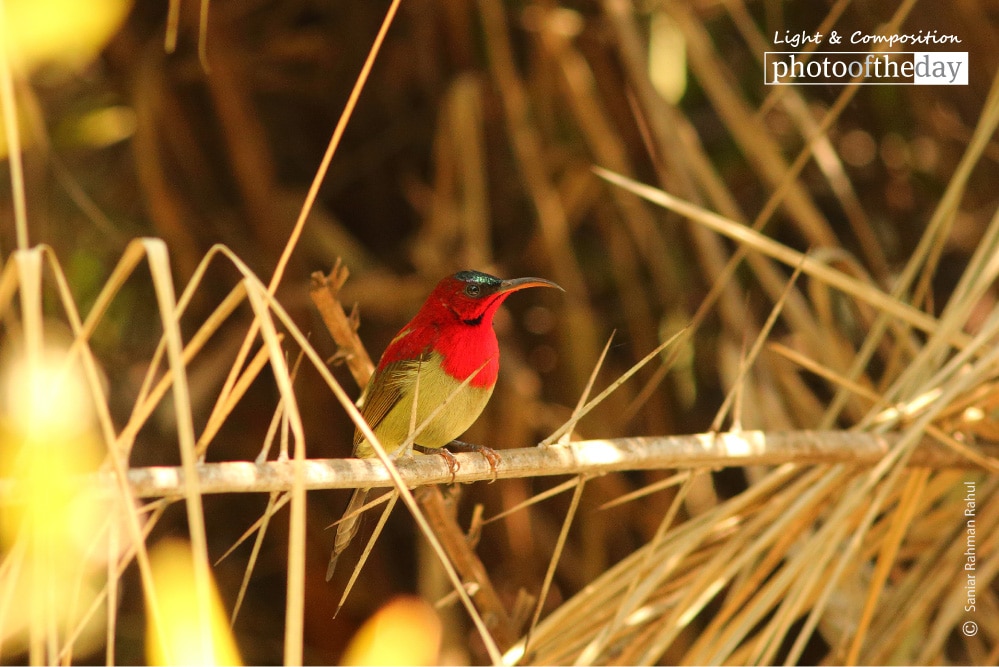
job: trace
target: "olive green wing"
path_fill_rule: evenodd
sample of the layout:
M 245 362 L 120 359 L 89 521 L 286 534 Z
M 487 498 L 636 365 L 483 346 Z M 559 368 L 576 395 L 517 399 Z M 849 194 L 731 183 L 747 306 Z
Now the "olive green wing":
M 381 423 L 390 412 L 404 397 L 406 391 L 412 387 L 415 375 L 419 372 L 420 365 L 430 357 L 429 351 L 416 359 L 393 362 L 375 371 L 364 393 L 361 413 L 373 431 L 377 431 Z M 357 456 L 357 447 L 365 438 L 357 428 L 354 435 L 354 455 Z

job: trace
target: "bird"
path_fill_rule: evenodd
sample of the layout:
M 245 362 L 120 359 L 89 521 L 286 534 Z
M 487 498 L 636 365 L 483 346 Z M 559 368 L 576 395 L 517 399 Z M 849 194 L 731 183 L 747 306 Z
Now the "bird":
M 480 415 L 493 393 L 499 370 L 499 348 L 492 320 L 505 299 L 517 291 L 533 287 L 563 288 L 549 280 L 531 277 L 504 280 L 479 271 L 463 270 L 441 280 L 412 319 L 396 335 L 387 347 L 358 402 L 361 414 L 389 456 L 400 455 L 414 425 L 420 426 L 442 404 L 447 402 L 416 435 L 412 449 L 421 453 L 440 453 L 454 476 L 458 464 L 449 451 L 478 451 L 486 457 L 494 471 L 500 457 L 490 449 L 456 441 Z M 354 492 L 339 523 L 326 575 L 326 582 L 331 581 L 339 555 L 346 549 L 358 530 L 359 508 L 363 507 L 370 488 L 359 488 Z M 371 444 L 357 428 L 353 440 L 353 456 L 363 458 L 377 456 Z

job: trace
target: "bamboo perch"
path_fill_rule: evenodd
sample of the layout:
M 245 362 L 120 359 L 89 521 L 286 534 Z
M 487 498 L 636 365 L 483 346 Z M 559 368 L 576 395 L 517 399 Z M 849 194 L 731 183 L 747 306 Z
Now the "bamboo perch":
M 868 467 L 880 461 L 901 436 L 841 431 L 803 431 L 781 432 L 742 431 L 724 433 L 579 441 L 563 445 L 504 450 L 495 476 L 484 458 L 476 454 L 455 455 L 461 466 L 453 481 L 466 483 L 483 480 L 578 474 L 595 475 L 628 470 L 710 468 L 791 463 L 806 464 L 849 464 Z M 293 483 L 293 462 L 270 461 L 260 465 L 246 461 L 201 464 L 198 468 L 198 487 L 203 494 L 288 491 Z M 303 465 L 306 490 L 393 486 L 388 474 L 379 461 L 370 459 L 307 459 Z M 178 497 L 184 494 L 184 473 L 180 467 L 137 467 L 128 471 L 128 482 L 136 497 Z M 403 481 L 412 486 L 451 482 L 451 476 L 443 459 L 437 456 L 413 456 L 395 460 Z M 936 468 L 980 468 L 975 462 L 927 437 L 916 447 L 908 465 Z M 975 453 L 994 459 L 999 456 L 999 443 L 989 442 L 976 445 Z M 11 480 L 0 480 L 0 503 L 17 496 Z M 115 488 L 110 473 L 104 473 L 100 482 L 109 491 Z

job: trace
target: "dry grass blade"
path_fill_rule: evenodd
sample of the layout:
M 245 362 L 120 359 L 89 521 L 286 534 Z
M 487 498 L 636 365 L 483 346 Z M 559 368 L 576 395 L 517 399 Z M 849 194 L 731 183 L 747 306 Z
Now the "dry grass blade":
M 777 343 L 771 343 L 771 349 L 816 374 L 828 380 L 834 385 L 848 390 L 854 394 L 865 398 L 875 405 L 882 405 L 885 401 L 883 396 L 877 394 L 866 387 L 858 384 L 821 366 L 797 352 Z M 999 462 L 988 456 L 976 451 L 934 425 L 927 425 L 926 433 L 982 468 L 999 473 Z M 873 421 L 874 425 L 881 421 L 894 421 L 903 417 L 908 420 L 914 412 L 903 405 L 886 409 Z
M 999 358 L 999 353 L 991 352 L 975 363 L 970 373 L 953 378 L 944 388 L 937 408 L 931 408 L 922 414 L 903 432 L 902 440 L 896 448 L 864 478 L 858 492 L 846 497 L 839 504 L 828 525 L 836 525 L 834 519 L 841 519 L 865 501 L 875 485 L 879 486 L 859 525 L 853 529 L 853 537 L 845 546 L 847 555 L 856 553 L 872 524 L 883 507 L 888 495 L 900 481 L 904 471 L 898 464 L 911 454 L 911 446 L 915 438 L 920 437 L 934 418 L 937 411 L 954 400 L 957 395 L 966 390 L 975 377 L 974 367 L 992 369 Z M 836 584 L 844 574 L 849 560 L 844 558 L 837 561 L 832 570 L 826 572 L 828 578 L 824 587 L 820 593 L 796 642 L 792 647 L 789 660 L 796 659 L 804 649 L 804 643 L 817 624 L 835 588 Z M 799 600 L 809 591 L 810 584 L 804 582 L 800 588 Z M 777 649 L 772 644 L 769 649 L 770 656 Z M 829 543 L 836 544 L 842 538 L 837 538 Z M 970 347 L 961 353 L 970 352 Z
M 533 495 L 524 501 L 506 509 L 500 513 L 483 520 L 483 525 L 497 521 L 519 511 L 565 492 L 578 486 L 578 478 L 573 478 L 552 488 Z
M 305 600 L 305 555 L 306 499 L 302 467 L 305 460 L 305 435 L 292 388 L 292 382 L 267 301 L 268 293 L 261 291 L 259 283 L 249 283 L 247 287 L 248 297 L 260 324 L 260 329 L 269 350 L 272 368 L 286 406 L 286 410 L 295 439 L 293 459 L 293 484 L 291 490 L 288 549 L 288 574 L 286 611 L 285 664 L 294 664 L 302 661 Z
M 619 497 L 600 506 L 601 510 L 609 509 L 618 505 L 630 502 L 665 489 L 680 485 L 686 482 L 692 474 L 698 474 L 698 471 L 686 471 L 672 475 L 658 482 L 651 484 Z
M 278 461 L 286 461 L 288 450 L 286 440 L 288 430 L 287 423 L 287 414 L 283 408 L 283 398 L 275 410 L 264 438 L 264 443 L 254 462 L 259 465 L 267 461 L 268 456 L 272 448 L 280 426 L 281 428 L 281 443 L 278 457 Z M 251 362 L 246 375 L 251 375 L 251 371 L 258 363 L 266 363 L 267 357 L 263 347 Z M 301 354 L 296 363 L 296 372 L 299 363 L 305 354 Z M 252 375 L 255 376 L 260 371 L 259 367 Z M 207 431 L 210 426 L 205 426 Z M 237 384 L 237 391 L 240 389 Z
M 362 569 L 368 558 L 373 547 L 381 533 L 387 520 L 399 497 L 398 492 L 392 491 L 384 497 L 377 499 L 377 505 L 387 501 L 386 507 L 382 510 L 379 520 L 365 546 L 345 586 L 334 613 L 334 618 L 339 613 L 347 599 Z M 376 503 L 367 503 L 371 506 Z
M 176 48 L 179 29 L 181 0 L 169 0 L 165 34 L 164 37 L 164 50 L 171 54 Z
M 968 186 L 970 179 L 999 123 L 999 72 L 993 81 L 973 134 L 964 153 L 950 178 L 928 223 L 926 232 L 921 236 L 918 244 L 896 282 L 892 293 L 900 297 L 910 290 L 928 256 L 941 237 L 941 228 L 953 225 L 953 218 Z M 863 345 L 857 353 L 847 377 L 856 378 L 867 365 L 882 337 L 886 324 L 887 314 L 883 314 L 873 326 Z M 831 402 L 825 424 L 831 424 L 841 410 L 846 397 L 841 391 Z M 953 339 L 945 339 L 946 344 L 954 344 Z
M 821 511 L 823 502 L 828 498 L 829 488 L 841 478 L 817 469 L 801 475 L 778 495 L 779 501 L 753 519 L 744 532 L 745 537 L 735 538 L 742 547 L 733 562 L 726 562 L 721 553 L 711 561 L 715 568 L 721 566 L 724 570 L 714 581 L 734 581 L 732 589 L 725 597 L 722 607 L 695 642 L 689 653 L 691 659 L 709 660 L 737 650 L 740 638 L 749 634 L 754 623 L 759 621 L 752 608 L 752 604 L 771 605 L 775 604 L 777 588 L 768 585 L 767 579 L 778 569 L 781 560 L 804 532 L 810 529 L 811 523 Z M 692 592 L 698 589 L 692 585 Z
M 785 289 L 771 310 L 769 315 L 749 352 L 741 362 L 738 376 L 733 383 L 733 387 L 725 398 L 711 426 L 711 430 L 720 430 L 722 423 L 743 385 L 743 379 L 751 366 L 755 361 L 764 345 L 767 341 L 771 331 L 781 313 L 785 302 L 802 271 L 802 265 L 800 262 L 787 282 Z M 802 260 L 807 256 L 803 255 Z
M 17 250 L 28 251 L 29 245 L 27 210 L 20 133 L 18 122 L 19 116 L 10 58 L 11 50 L 5 47 L 0 54 L 0 106 L 2 110 L 6 151 L 9 158 L 11 187 L 17 243 Z M 6 11 L 0 7 L 0 44 L 7 44 L 9 39 L 6 35 L 9 29 Z
M 291 510 L 291 532 L 289 538 L 289 578 L 285 643 L 285 664 L 299 663 L 302 659 L 302 633 L 304 621 L 304 568 L 305 502 L 304 488 L 301 483 L 301 463 L 304 459 L 304 435 L 294 402 L 287 405 L 291 411 L 292 427 L 296 430 L 295 471 L 297 483 L 292 491 Z M 292 232 L 274 271 L 267 294 L 272 296 L 281 280 L 288 262 L 302 232 L 307 217 L 363 87 L 399 4 L 399 0 L 394 0 L 383 21 L 334 132 Z M 270 321 L 266 302 L 251 288 L 250 298 L 257 316 L 246 338 L 226 386 L 230 387 L 249 350 L 250 341 L 256 336 L 258 326 L 267 327 L 264 338 L 270 348 L 271 359 L 285 398 L 293 400 L 283 364 L 274 326 Z M 202 554 L 202 544 L 196 536 L 194 546 L 199 562 L 199 582 L 203 577 L 202 572 L 207 561 L 207 553 Z M 207 589 L 202 585 L 202 599 L 207 602 Z M 227 396 L 229 391 L 223 391 L 223 396 Z
M 730 84 L 731 78 L 723 74 L 722 58 L 712 49 L 706 30 L 688 5 L 679 4 L 669 7 L 670 14 L 680 25 L 688 45 L 690 61 L 694 74 L 705 88 L 705 92 L 712 97 L 714 105 L 739 146 L 764 179 L 781 196 L 781 202 L 811 245 L 835 245 L 836 239 L 826 219 L 822 216 L 807 190 L 793 177 L 796 171 L 788 168 L 777 143 L 760 125 L 756 116 L 736 88 Z
M 393 0 L 387 10 L 369 50 L 368 54 L 352 88 L 319 166 L 316 171 L 300 212 L 277 265 L 268 287 L 269 294 L 273 295 L 281 281 L 291 256 L 300 238 L 310 211 L 314 205 L 320 188 L 322 184 L 361 94 L 368 80 L 369 75 L 400 4 L 401 0 Z
M 898 557 L 899 549 L 907 531 L 911 526 L 913 517 L 919 505 L 919 498 L 924 489 L 930 474 L 929 469 L 921 469 L 908 478 L 898 504 L 898 509 L 892 517 L 888 536 L 879 555 L 869 586 L 867 600 L 860 618 L 857 622 L 858 628 L 847 655 L 847 664 L 857 664 L 862 646 L 868 636 L 869 628 L 878 601 L 882 594 L 891 569 Z
M 204 72 L 208 73 L 210 69 L 208 62 L 207 52 L 209 9 L 210 0 L 201 0 L 200 7 L 198 30 L 198 38 L 197 49 L 199 61 Z
M 8 264 L 0 281 L 0 292 L 10 296 L 17 285 L 21 291 L 25 335 L 39 346 L 44 339 L 41 324 L 41 262 L 45 248 L 41 247 L 27 252 L 14 255 L 14 261 Z M 150 240 L 146 242 L 138 241 L 130 245 L 122 262 L 133 269 L 144 256 L 148 259 L 162 319 L 170 345 L 170 358 L 172 366 L 184 365 L 179 360 L 179 335 L 170 323 L 174 322 L 172 280 L 166 260 L 165 249 L 161 242 Z M 72 350 L 82 358 L 85 371 L 95 397 L 103 397 L 99 377 L 92 354 L 86 344 L 88 325 L 81 322 L 64 277 L 53 257 L 49 263 L 55 274 L 60 296 L 76 337 Z M 97 412 L 108 449 L 112 455 L 108 457 L 112 467 L 120 500 L 126 507 L 130 505 L 132 496 L 127 484 L 123 462 L 118 456 L 114 443 L 115 439 L 106 404 L 97 399 Z M 142 529 L 135 514 L 124 511 L 130 539 L 138 546 L 136 553 L 145 596 L 155 601 L 156 595 L 152 582 Z M 190 501 L 192 531 L 198 531 L 200 513 L 200 496 L 187 485 L 183 492 Z M 180 433 L 181 449 L 184 453 L 194 440 L 188 414 L 188 428 Z M 177 392 L 178 399 L 185 405 L 190 405 L 183 385 Z M 204 551 L 205 545 L 203 524 L 200 524 L 202 538 L 196 541 Z M 177 411 L 183 425 L 185 411 L 181 409 Z M 155 609 L 152 613 L 155 627 L 159 627 Z M 207 565 L 199 570 L 203 576 L 207 576 Z M 189 465 L 189 470 L 194 473 L 194 465 Z
M 362 514 L 373 508 L 383 504 L 391 498 L 391 494 L 384 494 L 366 502 L 355 510 L 345 514 L 324 528 L 329 529 L 336 526 L 346 519 L 361 515 Z
M 786 465 L 746 492 L 708 513 L 678 526 L 665 538 L 649 544 L 612 567 L 582 593 L 568 601 L 539 624 L 532 639 L 534 650 L 529 658 L 531 662 L 549 664 L 579 661 L 587 638 L 603 629 L 611 614 L 619 613 L 615 600 L 623 601 L 624 591 L 632 590 L 625 618 L 620 630 L 606 642 L 607 649 L 599 655 L 587 654 L 586 663 L 606 662 L 616 657 L 623 662 L 637 662 L 638 656 L 619 654 L 638 634 L 670 609 L 672 604 L 664 608 L 658 596 L 665 594 L 668 602 L 672 597 L 669 592 L 685 582 L 684 558 L 695 550 L 700 540 L 713 538 L 718 533 L 724 534 L 731 530 L 729 522 L 721 519 L 733 517 L 767 497 L 788 480 L 794 469 Z M 506 657 L 507 664 L 518 661 L 522 651 L 510 651 Z M 641 651 L 645 643 L 636 643 L 633 650 Z M 662 592 L 656 588 L 661 585 L 667 587 Z
M 289 493 L 281 494 L 274 492 L 269 495 L 268 503 L 261 517 L 256 524 L 247 530 L 242 537 L 238 540 L 215 562 L 216 566 L 241 544 L 251 534 L 255 531 L 257 536 L 254 542 L 252 550 L 245 569 L 244 574 L 230 617 L 230 626 L 234 625 L 249 586 L 250 579 L 261 550 L 268 525 L 271 517 L 292 498 Z
M 928 333 L 936 332 L 937 323 L 934 318 L 921 311 L 900 302 L 871 285 L 860 282 L 849 276 L 816 261 L 751 229 L 672 196 L 662 191 L 636 182 L 595 166 L 594 171 L 601 177 L 650 201 L 691 219 L 752 249 L 782 262 L 789 266 L 801 265 L 803 272 L 869 304 L 898 319 Z M 956 332 L 947 340 L 956 347 L 962 348 L 968 344 L 968 337 Z
M 104 395 L 94 356 L 87 344 L 88 327 L 81 320 L 64 274 L 58 263 L 45 246 L 24 252 L 16 253 L 0 275 L 0 311 L 5 310 L 15 289 L 21 292 L 25 336 L 40 350 L 43 339 L 41 312 L 42 280 L 42 260 L 47 255 L 50 268 L 55 276 L 60 301 L 75 336 L 69 359 L 76 353 L 82 360 L 87 382 L 92 393 L 100 426 L 110 455 L 108 459 L 113 471 L 112 483 L 123 507 L 131 507 L 133 497 L 127 484 L 124 463 L 116 454 L 114 430 Z M 131 544 L 137 545 L 134 557 L 137 559 L 144 592 L 153 602 L 157 597 L 153 588 L 144 536 L 137 512 L 123 511 Z M 139 242 L 131 244 L 123 262 L 134 267 L 146 253 L 147 248 Z M 152 612 L 155 627 L 160 627 L 156 620 L 158 612 L 155 607 Z M 96 611 L 99 595 L 86 615 Z M 79 633 L 83 626 L 81 622 L 75 629 L 74 634 Z M 120 576 L 120 569 L 113 576 Z
M 578 511 L 580 499 L 586 484 L 586 477 L 580 476 L 575 480 L 576 484 L 572 498 L 561 528 L 555 548 L 550 560 L 524 642 L 523 649 L 525 653 L 530 653 L 531 636 L 539 621 L 544 604 L 547 599 L 557 566 L 565 546 L 569 531 Z
M 121 552 L 116 552 L 115 557 L 108 560 L 109 573 L 107 585 L 92 601 L 90 606 L 81 616 L 77 625 L 68 631 L 65 639 L 64 646 L 59 653 L 59 662 L 67 662 L 70 649 L 83 633 L 93 617 L 99 612 L 106 599 L 115 599 L 114 595 L 119 585 L 120 579 L 133 560 L 137 558 L 137 543 L 144 550 L 146 540 L 168 506 L 171 502 L 164 500 L 159 500 L 135 511 L 135 515 L 146 511 L 151 514 L 143 526 L 141 542 L 132 542 L 129 547 Z M 109 634 L 114 629 L 117 616 L 113 605 L 108 605 Z M 108 647 L 109 652 L 114 647 Z M 113 545 L 109 541 L 109 547 Z
M 275 495 L 280 492 L 272 492 L 269 498 L 267 509 L 261 515 L 232 545 L 217 558 L 213 565 L 217 566 L 228 557 L 252 535 L 258 531 L 265 529 L 266 525 L 269 521 L 271 516 L 290 501 L 290 495 L 286 493 Z
M 594 384 L 599 371 L 603 364 L 614 338 L 614 332 L 612 332 L 599 357 L 591 373 L 586 385 L 580 395 L 572 414 L 566 422 L 574 424 L 584 415 L 583 410 L 585 406 L 586 400 L 592 390 Z M 572 428 L 565 430 L 558 440 L 558 444 L 566 444 L 569 440 Z
M 888 259 L 852 184 L 842 159 L 837 153 L 827 132 L 821 131 L 811 114 L 804 97 L 793 86 L 779 86 L 764 102 L 757 116 L 763 119 L 771 102 L 778 104 L 787 112 L 796 125 L 801 136 L 811 140 L 811 150 L 845 213 L 869 266 L 881 285 L 888 277 Z M 765 66 L 764 55 L 769 45 L 749 13 L 745 3 L 739 0 L 724 3 L 726 8 L 756 57 L 760 66 Z M 828 34 L 836 19 L 846 8 L 848 1 L 840 0 L 817 28 L 817 32 Z M 809 42 L 802 51 L 803 60 L 820 45 Z
M 574 428 L 577 422 L 629 379 L 638 371 L 684 334 L 687 330 L 681 329 L 650 352 L 602 391 L 599 395 L 588 402 L 581 408 L 574 409 L 573 416 L 538 445 L 540 446 L 550 445 Z
M 145 423 L 170 388 L 173 380 L 172 369 L 168 367 L 156 385 L 152 385 L 166 349 L 166 334 L 159 342 L 135 401 L 129 421 L 117 437 L 117 450 L 124 452 L 130 451 L 136 433 Z M 133 274 L 145 254 L 143 246 L 137 242 L 127 246 L 125 253 L 102 288 L 83 324 L 74 324 L 74 328 L 78 329 L 73 350 L 83 349 L 85 354 L 90 355 L 86 347 L 87 342 L 106 314 L 116 294 L 120 292 L 129 276 Z M 184 348 L 183 357 L 185 367 L 199 353 L 207 341 L 232 314 L 245 297 L 245 291 L 241 284 L 233 288 L 224 300 L 206 319 Z M 215 246 L 199 264 L 190 282 L 177 303 L 175 311 L 178 320 L 193 297 L 208 267 L 216 256 L 225 254 L 221 246 Z M 219 424 L 217 417 L 213 416 L 199 440 L 197 451 L 201 455 Z M 106 427 L 105 434 L 113 432 Z M 61 277 L 61 270 L 55 273 Z
M 177 424 L 181 458 L 187 481 L 184 495 L 190 529 L 191 547 L 194 560 L 195 591 L 199 606 L 196 612 L 200 619 L 202 655 L 211 655 L 213 651 L 209 623 L 211 604 L 211 582 L 206 533 L 201 495 L 197 487 L 197 467 L 196 442 L 190 398 L 183 355 L 183 347 L 176 310 L 176 304 L 167 248 L 161 240 L 146 239 L 140 242 L 148 260 L 166 338 L 167 359 L 174 375 L 173 388 L 177 410 Z
M 613 619 L 602 627 L 599 632 L 584 649 L 576 661 L 579 665 L 588 663 L 605 650 L 611 637 L 618 632 L 629 617 L 649 594 L 648 581 L 637 577 L 632 577 L 627 588 L 622 594 Z M 693 473 L 686 477 L 671 502 L 668 510 L 661 521 L 646 553 L 646 557 L 638 566 L 640 570 L 647 571 L 651 567 L 656 547 L 661 544 L 668 531 L 673 525 L 686 497 L 690 490 Z

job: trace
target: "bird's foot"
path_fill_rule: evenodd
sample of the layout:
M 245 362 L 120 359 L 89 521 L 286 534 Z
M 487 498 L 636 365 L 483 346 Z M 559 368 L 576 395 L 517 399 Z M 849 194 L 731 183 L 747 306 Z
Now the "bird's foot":
M 437 454 L 443 457 L 451 475 L 451 483 L 454 483 L 456 473 L 460 468 L 460 464 L 453 454 L 455 452 L 461 453 L 472 452 L 481 454 L 488 462 L 495 481 L 497 473 L 497 467 L 501 460 L 501 456 L 496 451 L 489 447 L 462 442 L 457 440 L 453 440 L 445 446 L 440 448 L 429 448 L 414 443 L 413 450 L 425 454 Z
M 429 455 L 434 454 L 440 455 L 444 460 L 451 475 L 451 479 L 450 483 L 453 483 L 457 472 L 460 468 L 460 464 L 454 456 L 453 453 L 444 447 L 436 448 L 427 447 L 417 444 L 413 444 L 413 450 L 420 453 Z
M 453 440 L 445 447 L 453 452 L 469 452 L 478 453 L 484 457 L 487 461 L 493 474 L 493 482 L 497 477 L 497 468 L 501 460 L 501 456 L 493 449 L 486 446 L 467 443 L 457 440 Z

